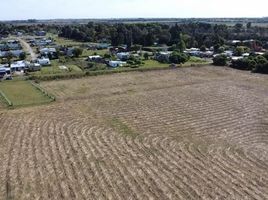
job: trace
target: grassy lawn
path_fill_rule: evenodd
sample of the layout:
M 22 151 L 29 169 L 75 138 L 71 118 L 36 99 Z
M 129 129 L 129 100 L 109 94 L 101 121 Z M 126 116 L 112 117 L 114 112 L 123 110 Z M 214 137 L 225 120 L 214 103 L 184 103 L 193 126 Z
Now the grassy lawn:
M 11 102 L 12 102 L 13 106 L 22 106 L 39 104 L 51 102 L 51 99 L 43 94 L 28 82 L 26 81 L 5 81 L 0 84 L 0 89 Z
M 62 38 L 63 37 L 58 37 L 58 35 L 50 33 L 46 33 L 48 34 L 45 36 L 53 38 L 58 45 L 73 46 L 80 46 L 84 44 L 83 42 L 80 42 L 68 39 Z
M 144 63 L 146 63 L 138 68 L 163 68 L 167 67 L 167 69 L 170 65 L 171 64 L 161 63 L 155 60 L 145 60 Z M 209 62 L 203 59 L 195 57 L 191 57 L 189 61 L 181 65 L 184 67 L 193 65 L 204 64 L 209 64 Z
M 169 67 L 170 64 L 162 63 L 159 62 L 155 60 L 145 60 L 144 63 L 146 63 L 139 68 L 158 68 Z
M 190 57 L 189 61 L 188 61 L 181 66 L 187 66 L 193 65 L 197 64 L 195 65 L 202 64 L 210 64 L 211 62 L 202 58 L 191 56 L 193 57 Z
M 78 66 L 71 63 L 59 63 L 59 60 L 52 60 L 51 62 L 51 66 L 43 67 L 42 66 L 41 71 L 30 73 L 36 75 L 40 75 L 57 74 L 62 74 L 78 72 L 82 72 L 82 71 Z M 65 66 L 69 69 L 66 70 L 62 69 L 60 69 L 59 66 Z

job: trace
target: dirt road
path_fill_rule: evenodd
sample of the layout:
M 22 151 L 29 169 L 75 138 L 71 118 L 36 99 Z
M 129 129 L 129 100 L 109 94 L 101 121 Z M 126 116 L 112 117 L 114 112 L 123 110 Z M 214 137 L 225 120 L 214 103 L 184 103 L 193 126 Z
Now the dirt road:
M 30 53 L 31 60 L 36 60 L 37 59 L 37 55 L 36 54 L 33 50 L 31 46 L 23 39 L 22 38 L 18 38 L 18 39 L 23 47 L 27 53 Z

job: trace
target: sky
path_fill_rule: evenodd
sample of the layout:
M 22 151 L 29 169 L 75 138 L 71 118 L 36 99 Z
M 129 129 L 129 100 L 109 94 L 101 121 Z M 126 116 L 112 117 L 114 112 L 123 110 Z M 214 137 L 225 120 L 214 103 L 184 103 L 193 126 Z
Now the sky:
M 170 18 L 190 18 L 227 17 L 263 17 L 268 15 L 267 11 L 268 1 L 264 0 L 247 1 L 245 0 L 0 0 L 0 20 L 12 20 L 35 19 L 49 19 L 84 18 Z

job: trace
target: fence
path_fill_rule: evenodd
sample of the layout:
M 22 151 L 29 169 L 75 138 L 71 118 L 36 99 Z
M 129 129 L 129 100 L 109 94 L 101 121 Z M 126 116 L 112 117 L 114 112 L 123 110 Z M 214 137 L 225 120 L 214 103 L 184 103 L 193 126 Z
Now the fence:
M 13 104 L 8 98 L 2 91 L 0 91 L 0 95 L 8 105 L 8 106 L 12 107 L 10 106 L 13 106 Z
M 30 84 L 42 93 L 53 101 L 56 101 L 56 97 L 55 96 L 50 94 L 47 92 L 45 92 L 47 91 L 40 86 L 41 85 L 36 84 L 31 81 L 30 80 Z

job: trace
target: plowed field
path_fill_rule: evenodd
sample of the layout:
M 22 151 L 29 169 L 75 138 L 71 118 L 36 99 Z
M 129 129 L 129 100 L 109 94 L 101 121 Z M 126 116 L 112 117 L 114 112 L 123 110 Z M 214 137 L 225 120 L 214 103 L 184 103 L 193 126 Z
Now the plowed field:
M 57 97 L 57 102 L 49 105 L 11 110 L 0 109 L 0 199 L 86 199 L 113 199 L 117 200 L 136 199 L 244 199 L 268 199 L 268 76 L 252 74 L 236 70 L 208 66 L 206 67 L 146 72 L 141 73 L 137 72 L 98 76 L 81 79 L 44 82 L 40 85 Z

